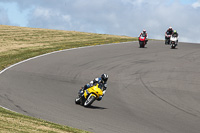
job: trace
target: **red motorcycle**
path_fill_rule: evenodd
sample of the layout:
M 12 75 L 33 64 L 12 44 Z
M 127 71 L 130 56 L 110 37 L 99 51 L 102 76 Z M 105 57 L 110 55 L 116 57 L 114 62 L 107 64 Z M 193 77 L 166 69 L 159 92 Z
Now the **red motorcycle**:
M 144 48 L 147 43 L 146 38 L 146 36 L 141 36 L 143 35 L 139 36 L 139 42 L 140 48 Z

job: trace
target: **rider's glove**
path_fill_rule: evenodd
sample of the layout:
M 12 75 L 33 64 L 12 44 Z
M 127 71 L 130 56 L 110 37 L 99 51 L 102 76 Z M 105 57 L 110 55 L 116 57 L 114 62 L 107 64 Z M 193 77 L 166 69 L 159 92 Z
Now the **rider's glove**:
M 104 88 L 106 89 L 107 88 L 107 84 L 104 84 Z

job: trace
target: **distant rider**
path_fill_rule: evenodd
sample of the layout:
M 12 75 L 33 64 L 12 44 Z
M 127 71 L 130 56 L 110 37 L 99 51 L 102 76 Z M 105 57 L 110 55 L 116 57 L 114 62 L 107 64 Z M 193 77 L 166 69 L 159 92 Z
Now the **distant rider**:
M 173 30 L 171 26 L 169 28 L 165 33 L 165 43 L 166 45 L 168 41 L 169 42 L 168 40 L 171 38 L 167 35 L 171 35 L 170 36 L 173 34 Z
M 145 29 L 140 33 L 139 37 L 137 38 L 141 37 L 140 36 L 145 37 L 145 45 L 148 41 L 148 35 Z
M 173 37 L 178 37 L 178 34 L 176 30 L 174 30 L 174 32 L 172 34 Z
M 96 84 L 96 83 L 104 85 L 103 86 L 102 90 L 103 88 L 103 96 L 101 96 L 96 100 L 100 101 L 106 92 L 107 86 L 108 75 L 106 74 L 102 74 L 101 77 L 97 78 L 96 78 L 88 83 L 83 87 L 81 88 L 80 93 L 83 94 L 84 90 L 85 90 L 91 87 Z
M 172 37 L 177 37 L 177 39 L 179 37 L 177 31 L 175 29 L 173 33 L 172 32 Z M 178 44 L 178 39 L 177 40 L 177 46 Z

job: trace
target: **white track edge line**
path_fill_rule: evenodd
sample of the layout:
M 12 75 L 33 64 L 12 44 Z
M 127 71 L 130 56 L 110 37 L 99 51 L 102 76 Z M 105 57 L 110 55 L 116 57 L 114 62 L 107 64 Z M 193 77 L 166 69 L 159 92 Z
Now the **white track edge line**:
M 56 53 L 68 51 L 73 50 L 85 48 L 96 47 L 108 45 L 113 45 L 127 43 L 129 42 L 122 42 L 120 43 L 112 43 L 108 44 L 96 45 L 90 46 L 80 47 L 67 49 L 61 50 L 56 51 L 44 54 L 29 58 L 14 64 L 6 68 L 1 71 L 0 70 L 0 74 L 1 74 L 7 70 L 13 67 L 23 63 L 31 60 L 34 59 L 48 55 Z M 130 42 L 134 42 L 136 41 L 132 41 Z

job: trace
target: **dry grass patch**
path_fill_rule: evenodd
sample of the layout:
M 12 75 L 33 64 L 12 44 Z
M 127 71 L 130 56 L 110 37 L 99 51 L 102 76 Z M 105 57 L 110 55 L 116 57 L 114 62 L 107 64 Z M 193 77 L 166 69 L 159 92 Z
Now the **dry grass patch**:
M 85 32 L 67 31 L 58 30 L 42 29 L 34 28 L 20 27 L 12 26 L 0 25 L 0 70 L 1 70 L 10 65 L 31 57 L 43 54 L 54 51 L 72 48 L 77 47 L 81 47 L 85 46 L 96 45 L 112 43 L 115 43 L 138 40 L 136 38 L 124 36 L 108 35 L 104 34 L 84 33 Z
M 125 37 L 125 36 L 122 37 L 113 35 L 95 34 L 91 33 L 87 33 L 71 31 L 64 31 L 56 30 L 42 29 L 32 28 L 18 27 L 10 26 L 0 25 L 0 48 L 1 46 L 0 52 L 4 52 L 16 49 L 24 48 L 29 47 L 39 47 L 47 45 L 51 45 L 55 44 L 64 43 L 66 44 L 72 42 L 79 42 L 81 41 L 85 42 L 92 41 L 96 40 L 101 39 L 105 40 L 111 38 L 123 38 L 127 39 L 128 38 L 130 39 L 130 37 Z
M 89 133 L 89 132 L 73 128 L 65 126 L 60 126 L 62 125 L 55 124 L 42 120 L 21 115 L 21 114 L 10 112 L 12 111 L 3 110 L 5 109 L 0 108 L 0 132 L 3 133 L 10 133 L 17 132 L 21 133 L 22 132 L 29 132 L 40 133 L 44 132 L 44 133 L 48 132 L 57 133 Z

